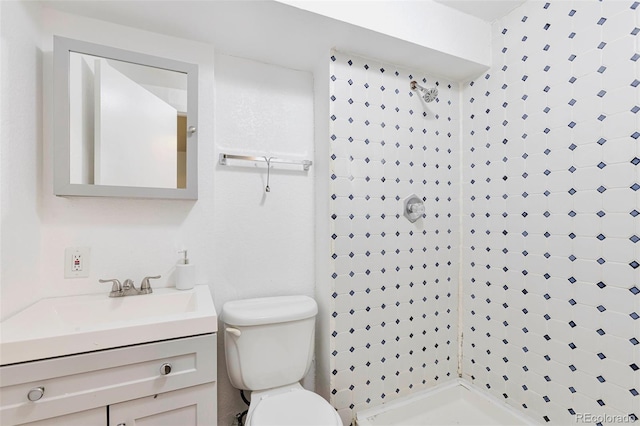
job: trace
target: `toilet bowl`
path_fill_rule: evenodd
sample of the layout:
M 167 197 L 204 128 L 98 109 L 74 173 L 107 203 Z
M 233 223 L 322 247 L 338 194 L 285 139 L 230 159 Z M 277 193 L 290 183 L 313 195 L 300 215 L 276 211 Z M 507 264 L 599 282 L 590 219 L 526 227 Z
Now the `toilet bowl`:
M 251 397 L 251 403 L 245 425 L 250 426 L 342 426 L 342 422 L 336 410 L 323 398 L 317 394 L 304 389 L 300 384 L 296 384 L 279 388 L 252 392 Z
M 227 371 L 232 385 L 238 389 L 251 390 L 251 400 L 245 424 L 253 426 L 342 426 L 342 421 L 334 408 L 321 396 L 303 388 L 300 383 L 308 371 L 312 361 L 314 349 L 315 319 L 318 304 L 308 296 L 280 296 L 239 300 L 225 303 L 222 310 Z

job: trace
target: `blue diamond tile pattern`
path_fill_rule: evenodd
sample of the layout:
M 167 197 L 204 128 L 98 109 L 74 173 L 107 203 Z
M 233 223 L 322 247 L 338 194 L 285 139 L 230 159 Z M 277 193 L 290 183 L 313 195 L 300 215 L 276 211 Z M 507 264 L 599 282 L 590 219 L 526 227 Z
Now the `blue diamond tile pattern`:
M 640 370 L 637 366 L 640 271 L 640 216 L 637 198 L 640 188 L 636 170 L 640 163 L 637 89 L 640 85 L 637 73 L 639 27 L 636 1 L 602 2 L 528 2 L 493 24 L 493 66 L 485 74 L 462 85 L 462 180 L 463 189 L 462 268 L 463 308 L 462 376 L 493 395 L 541 422 L 575 424 L 577 412 L 599 413 L 605 408 L 633 417 L 640 415 L 637 398 L 630 389 L 640 389 Z M 626 379 L 617 376 L 613 364 L 628 366 Z M 593 389 L 586 390 L 578 375 L 589 375 Z M 604 325 L 609 317 L 616 316 L 615 327 Z M 557 373 L 565 365 L 572 374 Z M 598 371 L 593 371 L 593 358 L 599 363 Z M 579 408 L 573 395 L 582 395 Z M 495 176 L 505 177 L 494 185 Z M 616 98 L 624 91 L 627 99 Z M 492 141 L 504 141 L 498 148 Z M 496 90 L 506 84 L 504 92 Z M 615 349 L 606 342 L 615 342 Z
M 459 252 L 459 228 L 455 223 L 460 203 L 454 192 L 459 185 L 460 127 L 460 85 L 452 81 L 334 50 L 330 64 L 335 81 L 329 81 L 336 99 L 330 102 L 330 135 L 331 169 L 330 192 L 337 197 L 328 200 L 333 219 L 330 223 L 332 239 L 331 268 L 331 312 L 335 312 L 331 332 L 331 398 L 337 409 L 355 411 L 380 404 L 456 377 L 458 342 L 457 311 Z M 412 192 L 424 201 L 426 213 L 414 223 L 410 223 L 396 207 Z M 423 86 L 439 88 L 436 100 L 428 104 L 408 85 L 413 79 Z M 355 378 L 354 371 L 369 381 L 370 386 Z
M 339 51 L 330 54 L 329 168 L 330 261 L 330 398 L 335 407 L 349 418 L 356 412 L 433 386 L 457 376 L 458 327 L 462 333 L 462 377 L 540 422 L 575 425 L 577 413 L 621 412 L 630 420 L 637 419 L 640 376 L 637 357 L 640 292 L 640 220 L 638 168 L 640 162 L 637 95 L 640 27 L 638 2 L 622 0 L 599 2 L 526 2 L 492 24 L 493 64 L 489 70 L 462 84 L 416 70 Z M 414 223 L 407 222 L 398 206 L 412 193 L 425 203 L 425 214 Z M 408 87 L 411 80 L 439 90 L 437 100 L 427 103 Z M 463 310 L 458 312 L 458 285 Z

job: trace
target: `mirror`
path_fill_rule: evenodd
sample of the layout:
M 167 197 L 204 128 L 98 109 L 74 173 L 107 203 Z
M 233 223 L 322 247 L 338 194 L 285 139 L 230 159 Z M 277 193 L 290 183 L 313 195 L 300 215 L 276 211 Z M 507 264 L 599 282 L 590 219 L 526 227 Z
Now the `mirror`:
M 197 199 L 197 65 L 142 54 L 60 37 L 54 37 L 54 194 L 61 196 L 112 196 L 146 198 Z

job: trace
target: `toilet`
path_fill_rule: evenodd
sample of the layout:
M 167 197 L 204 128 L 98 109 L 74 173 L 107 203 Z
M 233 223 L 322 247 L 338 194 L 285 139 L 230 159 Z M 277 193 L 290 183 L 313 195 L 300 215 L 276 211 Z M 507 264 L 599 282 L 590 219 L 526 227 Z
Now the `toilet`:
M 235 388 L 251 391 L 251 400 L 245 424 L 251 426 L 343 426 L 342 421 L 336 411 L 324 398 L 302 387 L 300 381 L 306 374 L 310 366 L 314 350 L 315 319 L 318 309 L 315 300 L 306 296 L 280 296 L 239 300 L 225 303 L 222 310 L 222 319 L 225 325 L 224 336 L 227 369 L 231 383 Z

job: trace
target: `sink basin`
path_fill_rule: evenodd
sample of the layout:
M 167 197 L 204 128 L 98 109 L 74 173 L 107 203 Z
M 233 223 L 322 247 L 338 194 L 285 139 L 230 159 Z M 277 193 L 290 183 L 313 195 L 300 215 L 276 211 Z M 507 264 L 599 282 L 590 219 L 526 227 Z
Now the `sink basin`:
M 200 285 L 191 290 L 181 291 L 174 288 L 157 288 L 152 294 L 114 298 L 109 298 L 107 293 L 44 299 L 0 323 L 0 365 L 34 360 L 168 339 L 217 332 L 217 315 L 208 286 Z
M 65 324 L 79 329 L 122 320 L 133 321 L 151 317 L 171 316 L 195 312 L 197 308 L 197 294 L 193 292 L 160 292 L 157 288 L 155 292 L 149 295 L 111 298 L 103 296 L 88 298 L 73 298 L 73 300 L 48 299 L 48 307 L 53 318 L 57 318 Z

